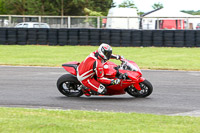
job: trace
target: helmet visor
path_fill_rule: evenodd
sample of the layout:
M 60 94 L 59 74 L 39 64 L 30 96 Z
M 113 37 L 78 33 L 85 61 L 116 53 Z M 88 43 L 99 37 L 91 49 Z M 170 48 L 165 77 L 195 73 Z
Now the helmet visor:
M 112 52 L 112 50 L 105 50 L 104 53 L 105 57 L 106 55 L 107 60 L 109 60 L 111 56 Z

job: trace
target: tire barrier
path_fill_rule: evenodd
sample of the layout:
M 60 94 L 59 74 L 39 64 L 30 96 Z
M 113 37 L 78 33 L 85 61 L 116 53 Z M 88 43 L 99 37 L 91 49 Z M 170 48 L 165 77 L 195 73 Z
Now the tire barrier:
M 114 29 L 110 31 L 110 45 L 113 46 L 120 46 L 121 42 L 121 30 Z
M 7 29 L 5 28 L 0 28 L 0 44 L 7 44 Z
M 153 35 L 152 33 L 154 32 L 151 30 L 144 30 L 142 36 L 142 46 L 146 47 L 147 46 L 152 46 L 153 41 L 153 37 L 152 39 Z
M 178 31 L 174 31 L 174 46 L 177 47 L 184 47 L 184 41 L 185 43 L 184 38 L 184 31 L 180 30 L 176 30 Z
M 32 45 L 37 44 L 37 30 L 39 29 L 29 28 L 31 29 L 27 29 L 27 44 L 28 44 Z
M 110 34 L 111 30 L 109 29 L 104 29 L 100 30 L 100 43 L 105 43 L 110 44 Z
M 89 29 L 80 29 L 79 32 L 79 44 L 82 45 L 88 45 L 89 43 Z
M 100 30 L 98 29 L 90 29 L 89 32 L 89 45 L 96 46 L 98 46 L 100 43 Z
M 131 35 L 132 42 L 131 46 L 133 46 L 137 47 L 142 46 L 142 31 L 140 30 L 133 30 L 132 33 L 132 37 Z
M 0 28 L 0 44 L 5 45 L 11 45 L 15 44 L 20 45 L 33 45 L 37 44 L 42 45 L 58 45 L 62 46 L 67 45 L 88 45 L 97 46 L 103 43 L 107 43 L 112 46 L 123 47 L 131 46 L 129 47 L 142 47 L 140 46 L 147 47 L 151 46 L 160 47 L 200 47 L 200 30 L 134 30 L 112 29 L 55 29 L 50 29 L 28 28 Z
M 46 29 L 40 29 L 38 30 L 37 31 L 37 40 L 38 44 L 43 45 L 49 44 L 47 42 L 47 36 L 48 38 L 47 33 L 48 30 Z
M 170 47 L 174 46 L 174 31 L 172 30 L 165 30 L 167 31 L 163 31 L 163 42 L 165 47 Z
M 13 44 L 17 44 L 17 29 L 11 28 L 8 30 L 7 31 L 7 42 L 9 45 Z
M 152 46 L 159 47 L 163 47 L 164 45 L 163 32 L 165 31 L 161 30 L 154 30 L 152 33 Z
M 196 44 L 195 40 L 198 40 L 198 39 L 199 38 L 195 39 L 195 31 L 193 30 L 187 30 L 187 32 L 185 32 L 185 46 L 188 47 L 192 47 L 196 45 L 195 42 Z M 199 43 L 197 44 L 200 44 L 200 40 Z M 200 37 L 200 36 L 199 35 L 199 37 Z M 198 42 L 199 41 L 197 41 L 197 42 Z
M 68 29 L 68 44 L 71 45 L 78 45 L 79 43 L 78 39 L 79 35 L 79 30 L 77 29 Z
M 58 45 L 63 46 L 68 44 L 68 30 L 66 29 L 60 29 L 56 32 L 58 32 L 58 36 L 57 39 L 58 39 L 57 42 L 58 40 Z
M 57 45 L 58 43 L 58 30 L 56 29 L 51 29 L 53 30 L 49 30 L 47 33 L 48 40 L 47 38 L 47 40 L 49 45 Z
M 196 31 L 196 36 L 195 37 L 196 43 L 195 43 L 197 47 L 200 47 L 200 31 Z
M 22 45 L 26 45 L 27 43 L 27 29 L 18 29 L 17 32 L 17 44 Z
M 132 34 L 132 31 L 130 30 L 122 30 L 121 33 L 121 42 L 122 46 L 127 46 L 125 47 L 131 46 L 132 42 L 132 36 L 131 38 Z

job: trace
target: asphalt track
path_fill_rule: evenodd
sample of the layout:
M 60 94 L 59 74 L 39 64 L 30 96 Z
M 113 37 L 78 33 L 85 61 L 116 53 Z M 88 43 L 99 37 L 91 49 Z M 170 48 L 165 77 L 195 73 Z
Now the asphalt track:
M 200 116 L 200 72 L 192 71 L 176 71 L 154 70 L 142 70 L 143 76 L 147 79 L 152 83 L 154 87 L 154 91 L 149 97 L 145 98 L 135 98 L 128 95 L 108 96 L 95 96 L 89 97 L 83 96 L 78 98 L 74 98 L 66 97 L 57 90 L 56 83 L 57 80 L 61 75 L 66 73 L 64 69 L 60 68 L 42 67 L 26 67 L 4 66 L 0 66 L 0 107 L 14 107 L 37 108 L 60 109 L 87 110 L 109 111 L 118 112 L 129 112 L 148 113 L 152 114 L 173 115 L 181 115 Z

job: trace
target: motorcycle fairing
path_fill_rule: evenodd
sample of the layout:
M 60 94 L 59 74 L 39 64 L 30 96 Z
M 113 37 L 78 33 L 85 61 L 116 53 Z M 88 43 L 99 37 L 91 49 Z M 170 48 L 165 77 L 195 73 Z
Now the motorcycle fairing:
M 76 70 L 77 68 L 80 63 L 78 62 L 73 61 L 75 62 L 70 62 L 63 64 L 62 65 L 63 68 L 70 73 L 71 73 L 71 74 L 76 76 L 77 74 Z

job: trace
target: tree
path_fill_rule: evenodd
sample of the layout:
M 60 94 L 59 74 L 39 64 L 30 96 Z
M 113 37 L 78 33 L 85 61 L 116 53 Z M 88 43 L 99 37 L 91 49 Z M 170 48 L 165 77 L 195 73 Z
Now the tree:
M 184 10 L 181 10 L 181 12 L 187 13 L 193 15 L 200 15 L 200 10 L 195 11 L 193 10 L 186 10 L 188 11 Z
M 26 6 L 27 8 L 27 1 L 25 0 L 7 0 L 5 3 L 5 7 L 7 10 L 9 14 L 24 15 L 25 15 L 25 13 L 27 9 Z
M 7 11 L 5 5 L 5 0 L 1 0 L 0 3 L 0 14 L 6 14 Z
M 0 0 L 0 14 L 20 15 L 56 15 L 63 16 L 61 15 L 68 16 L 68 15 L 75 16 L 92 15 L 96 14 L 97 15 L 107 15 L 109 9 L 113 6 L 114 6 L 113 0 Z
M 164 8 L 162 7 L 164 7 L 162 3 L 158 2 L 160 3 L 153 3 L 155 4 L 151 7 L 154 9 Z
M 144 12 L 140 12 L 142 11 L 138 12 L 139 17 L 140 16 L 144 14 Z
M 133 0 L 124 0 L 123 3 L 120 4 L 119 7 L 128 8 L 136 8 L 135 4 L 134 4 Z

